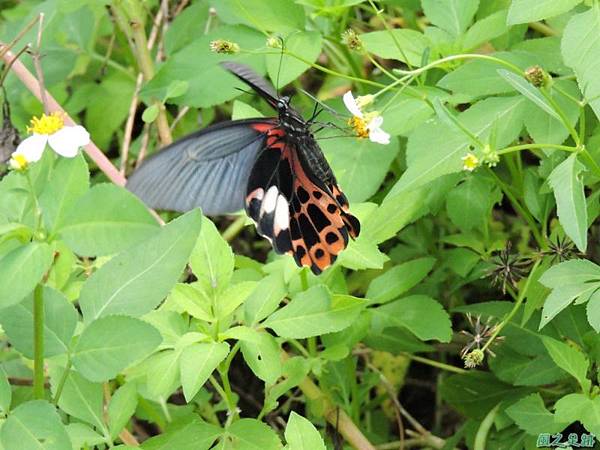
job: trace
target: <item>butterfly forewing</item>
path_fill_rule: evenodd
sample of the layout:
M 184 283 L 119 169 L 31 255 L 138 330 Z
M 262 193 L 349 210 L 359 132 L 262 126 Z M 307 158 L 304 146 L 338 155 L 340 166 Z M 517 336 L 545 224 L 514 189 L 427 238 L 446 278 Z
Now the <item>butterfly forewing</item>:
M 215 215 L 235 212 L 243 208 L 247 181 L 257 155 L 263 149 L 266 135 L 252 126 L 258 123 L 269 123 L 267 118 L 222 123 L 193 134 L 172 144 L 146 160 L 131 176 L 127 183 L 127 188 L 139 197 L 151 208 L 179 211 L 186 211 L 200 206 L 206 215 Z

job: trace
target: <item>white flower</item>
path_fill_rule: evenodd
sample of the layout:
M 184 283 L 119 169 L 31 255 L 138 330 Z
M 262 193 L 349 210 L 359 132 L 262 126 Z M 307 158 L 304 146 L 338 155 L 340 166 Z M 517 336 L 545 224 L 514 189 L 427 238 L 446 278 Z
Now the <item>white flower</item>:
M 463 162 L 463 170 L 465 170 L 471 172 L 475 170 L 480 164 L 479 158 L 477 156 L 472 153 L 468 153 L 468 154 L 462 157 L 461 159 Z
M 390 135 L 382 129 L 383 119 L 377 111 L 366 113 L 362 112 L 364 107 L 373 102 L 374 96 L 370 95 L 354 98 L 350 90 L 343 95 L 343 100 L 346 107 L 353 116 L 348 123 L 354 130 L 357 136 L 363 138 L 367 137 L 373 142 L 386 145 L 390 143 Z
M 49 115 L 43 114 L 40 118 L 34 117 L 31 121 L 27 131 L 33 134 L 21 142 L 11 157 L 10 166 L 16 169 L 24 169 L 28 164 L 39 160 L 47 144 L 59 155 L 70 158 L 76 156 L 80 147 L 87 145 L 90 141 L 90 135 L 84 127 L 80 126 L 65 126 L 62 114 L 58 112 L 54 112 Z

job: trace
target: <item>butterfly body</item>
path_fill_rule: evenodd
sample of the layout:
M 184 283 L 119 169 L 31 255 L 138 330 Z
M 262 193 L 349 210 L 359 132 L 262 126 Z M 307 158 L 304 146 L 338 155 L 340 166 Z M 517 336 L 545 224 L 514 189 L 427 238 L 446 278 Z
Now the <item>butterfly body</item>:
M 224 67 L 251 87 L 277 111 L 277 117 L 233 121 L 215 125 L 177 141 L 147 160 L 130 178 L 127 186 L 151 207 L 184 211 L 200 206 L 206 214 L 213 215 L 233 212 L 243 207 L 256 224 L 257 231 L 271 242 L 276 253 L 292 255 L 299 266 L 308 266 L 316 275 L 333 263 L 339 253 L 347 246 L 349 237 L 356 238 L 361 228 L 358 220 L 349 213 L 347 199 L 338 186 L 334 175 L 310 129 L 310 123 L 291 107 L 287 97 L 278 97 L 270 85 L 247 67 L 236 63 L 223 63 Z

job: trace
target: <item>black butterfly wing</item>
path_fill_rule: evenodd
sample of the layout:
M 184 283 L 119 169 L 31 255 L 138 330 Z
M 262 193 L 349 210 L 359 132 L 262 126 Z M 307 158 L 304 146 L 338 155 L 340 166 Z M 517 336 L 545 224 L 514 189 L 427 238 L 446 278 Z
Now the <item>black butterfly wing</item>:
M 275 109 L 277 109 L 278 95 L 272 86 L 263 78 L 246 65 L 230 61 L 221 62 L 221 66 L 222 66 L 249 86 L 262 97 Z
M 274 126 L 276 119 L 247 119 L 216 124 L 173 143 L 146 160 L 129 178 L 126 187 L 152 208 L 184 212 L 200 206 L 206 215 L 216 215 L 234 212 L 243 208 L 247 182 L 257 156 L 265 144 L 266 135 L 263 129 Z
M 344 195 L 333 180 L 327 184 L 320 180 L 312 173 L 293 143 L 286 139 L 285 132 L 281 127 L 264 127 L 267 137 L 265 149 L 260 153 L 249 176 L 246 200 L 246 211 L 255 222 L 259 233 L 270 240 L 276 253 L 290 253 L 298 265 L 310 267 L 314 274 L 318 274 L 334 263 L 339 253 L 347 247 L 349 237 L 356 238 L 361 230 L 358 220 L 348 212 L 348 206 Z

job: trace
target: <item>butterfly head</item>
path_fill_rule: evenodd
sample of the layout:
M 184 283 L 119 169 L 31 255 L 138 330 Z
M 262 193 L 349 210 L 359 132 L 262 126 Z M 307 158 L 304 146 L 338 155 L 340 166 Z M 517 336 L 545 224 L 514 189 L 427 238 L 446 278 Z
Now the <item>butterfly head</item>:
M 289 111 L 290 101 L 290 97 L 288 96 L 281 96 L 277 101 L 277 109 L 280 115 L 284 114 Z

